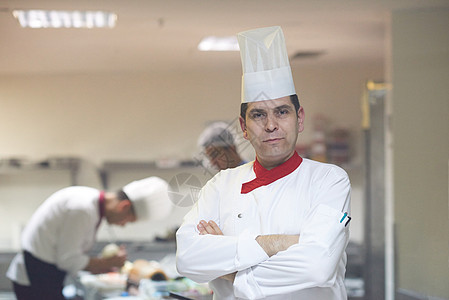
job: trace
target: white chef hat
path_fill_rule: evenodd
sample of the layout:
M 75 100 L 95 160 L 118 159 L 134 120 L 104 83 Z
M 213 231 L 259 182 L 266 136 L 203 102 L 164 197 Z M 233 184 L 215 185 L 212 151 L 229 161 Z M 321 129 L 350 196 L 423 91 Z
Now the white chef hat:
M 217 121 L 219 122 L 214 122 L 207 127 L 200 135 L 198 139 L 198 146 L 202 148 L 210 146 L 221 147 L 228 147 L 234 145 L 234 138 L 230 128 L 230 125 L 224 122 Z
M 290 66 L 286 49 L 284 36 L 281 27 L 277 26 L 273 26 L 241 32 L 237 36 L 239 44 L 243 70 L 242 83 L 242 103 L 276 99 L 291 95 L 296 94 Z
M 123 187 L 123 191 L 131 201 L 138 221 L 155 220 L 162 219 L 169 215 L 172 209 L 172 204 L 168 195 L 168 184 L 165 180 L 154 176 L 132 182 Z

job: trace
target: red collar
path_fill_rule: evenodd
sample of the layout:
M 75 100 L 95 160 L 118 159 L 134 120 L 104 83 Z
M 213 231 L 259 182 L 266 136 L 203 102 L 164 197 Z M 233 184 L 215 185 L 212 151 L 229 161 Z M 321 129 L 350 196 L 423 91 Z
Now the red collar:
M 105 214 L 105 193 L 104 191 L 100 191 L 99 200 L 98 202 L 99 206 L 99 220 L 96 227 L 98 228 L 99 224 L 100 226 L 101 221 Z
M 254 163 L 253 168 L 256 175 L 256 178 L 248 182 L 242 184 L 241 194 L 245 194 L 250 192 L 258 187 L 268 185 L 281 178 L 291 173 L 300 166 L 303 160 L 295 151 L 292 157 L 282 164 L 270 170 L 265 169 L 258 161 L 257 157 Z

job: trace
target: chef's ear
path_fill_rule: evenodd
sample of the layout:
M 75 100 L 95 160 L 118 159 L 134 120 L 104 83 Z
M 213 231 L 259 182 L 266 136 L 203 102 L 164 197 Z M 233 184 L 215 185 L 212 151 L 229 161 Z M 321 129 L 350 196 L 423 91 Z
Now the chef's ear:
M 305 115 L 303 107 L 300 107 L 297 114 L 298 118 L 298 132 L 301 133 L 304 129 L 304 125 Z
M 241 129 L 243 133 L 243 137 L 246 139 L 248 139 L 246 124 L 246 122 L 240 115 L 239 120 Z
M 117 206 L 120 212 L 121 211 L 127 210 L 131 209 L 132 204 L 130 200 L 123 200 L 119 202 Z

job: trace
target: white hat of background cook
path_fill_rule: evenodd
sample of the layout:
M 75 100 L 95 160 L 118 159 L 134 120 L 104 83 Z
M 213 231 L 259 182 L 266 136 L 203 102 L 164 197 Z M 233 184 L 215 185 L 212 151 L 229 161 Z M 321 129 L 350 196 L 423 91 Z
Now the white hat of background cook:
M 229 147 L 235 145 L 233 135 L 231 131 L 230 125 L 224 122 L 217 121 L 211 124 L 201 133 L 198 139 L 198 147 L 204 148 L 209 146 L 220 147 Z
M 123 190 L 131 201 L 138 221 L 155 220 L 162 219 L 169 215 L 172 210 L 172 203 L 169 198 L 168 193 L 168 184 L 165 180 L 154 176 L 132 182 L 123 187 Z
M 291 95 L 296 94 L 290 66 L 286 49 L 284 36 L 281 27 L 275 26 L 273 27 L 260 28 L 239 33 L 237 36 L 239 44 L 243 70 L 242 83 L 242 103 L 276 99 Z

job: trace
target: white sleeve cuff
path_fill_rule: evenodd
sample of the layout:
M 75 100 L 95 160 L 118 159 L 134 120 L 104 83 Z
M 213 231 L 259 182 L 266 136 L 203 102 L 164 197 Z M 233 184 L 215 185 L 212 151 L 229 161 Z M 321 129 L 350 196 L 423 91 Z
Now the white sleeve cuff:
M 237 272 L 233 284 L 235 297 L 245 299 L 257 299 L 264 298 L 264 295 L 258 285 L 254 277 L 252 268 L 247 268 L 247 269 Z
M 257 235 L 249 236 L 245 235 L 241 235 L 238 237 L 237 250 L 237 254 L 235 258 L 235 266 L 239 271 L 256 265 L 268 259 L 269 257 L 263 249 L 256 240 Z

